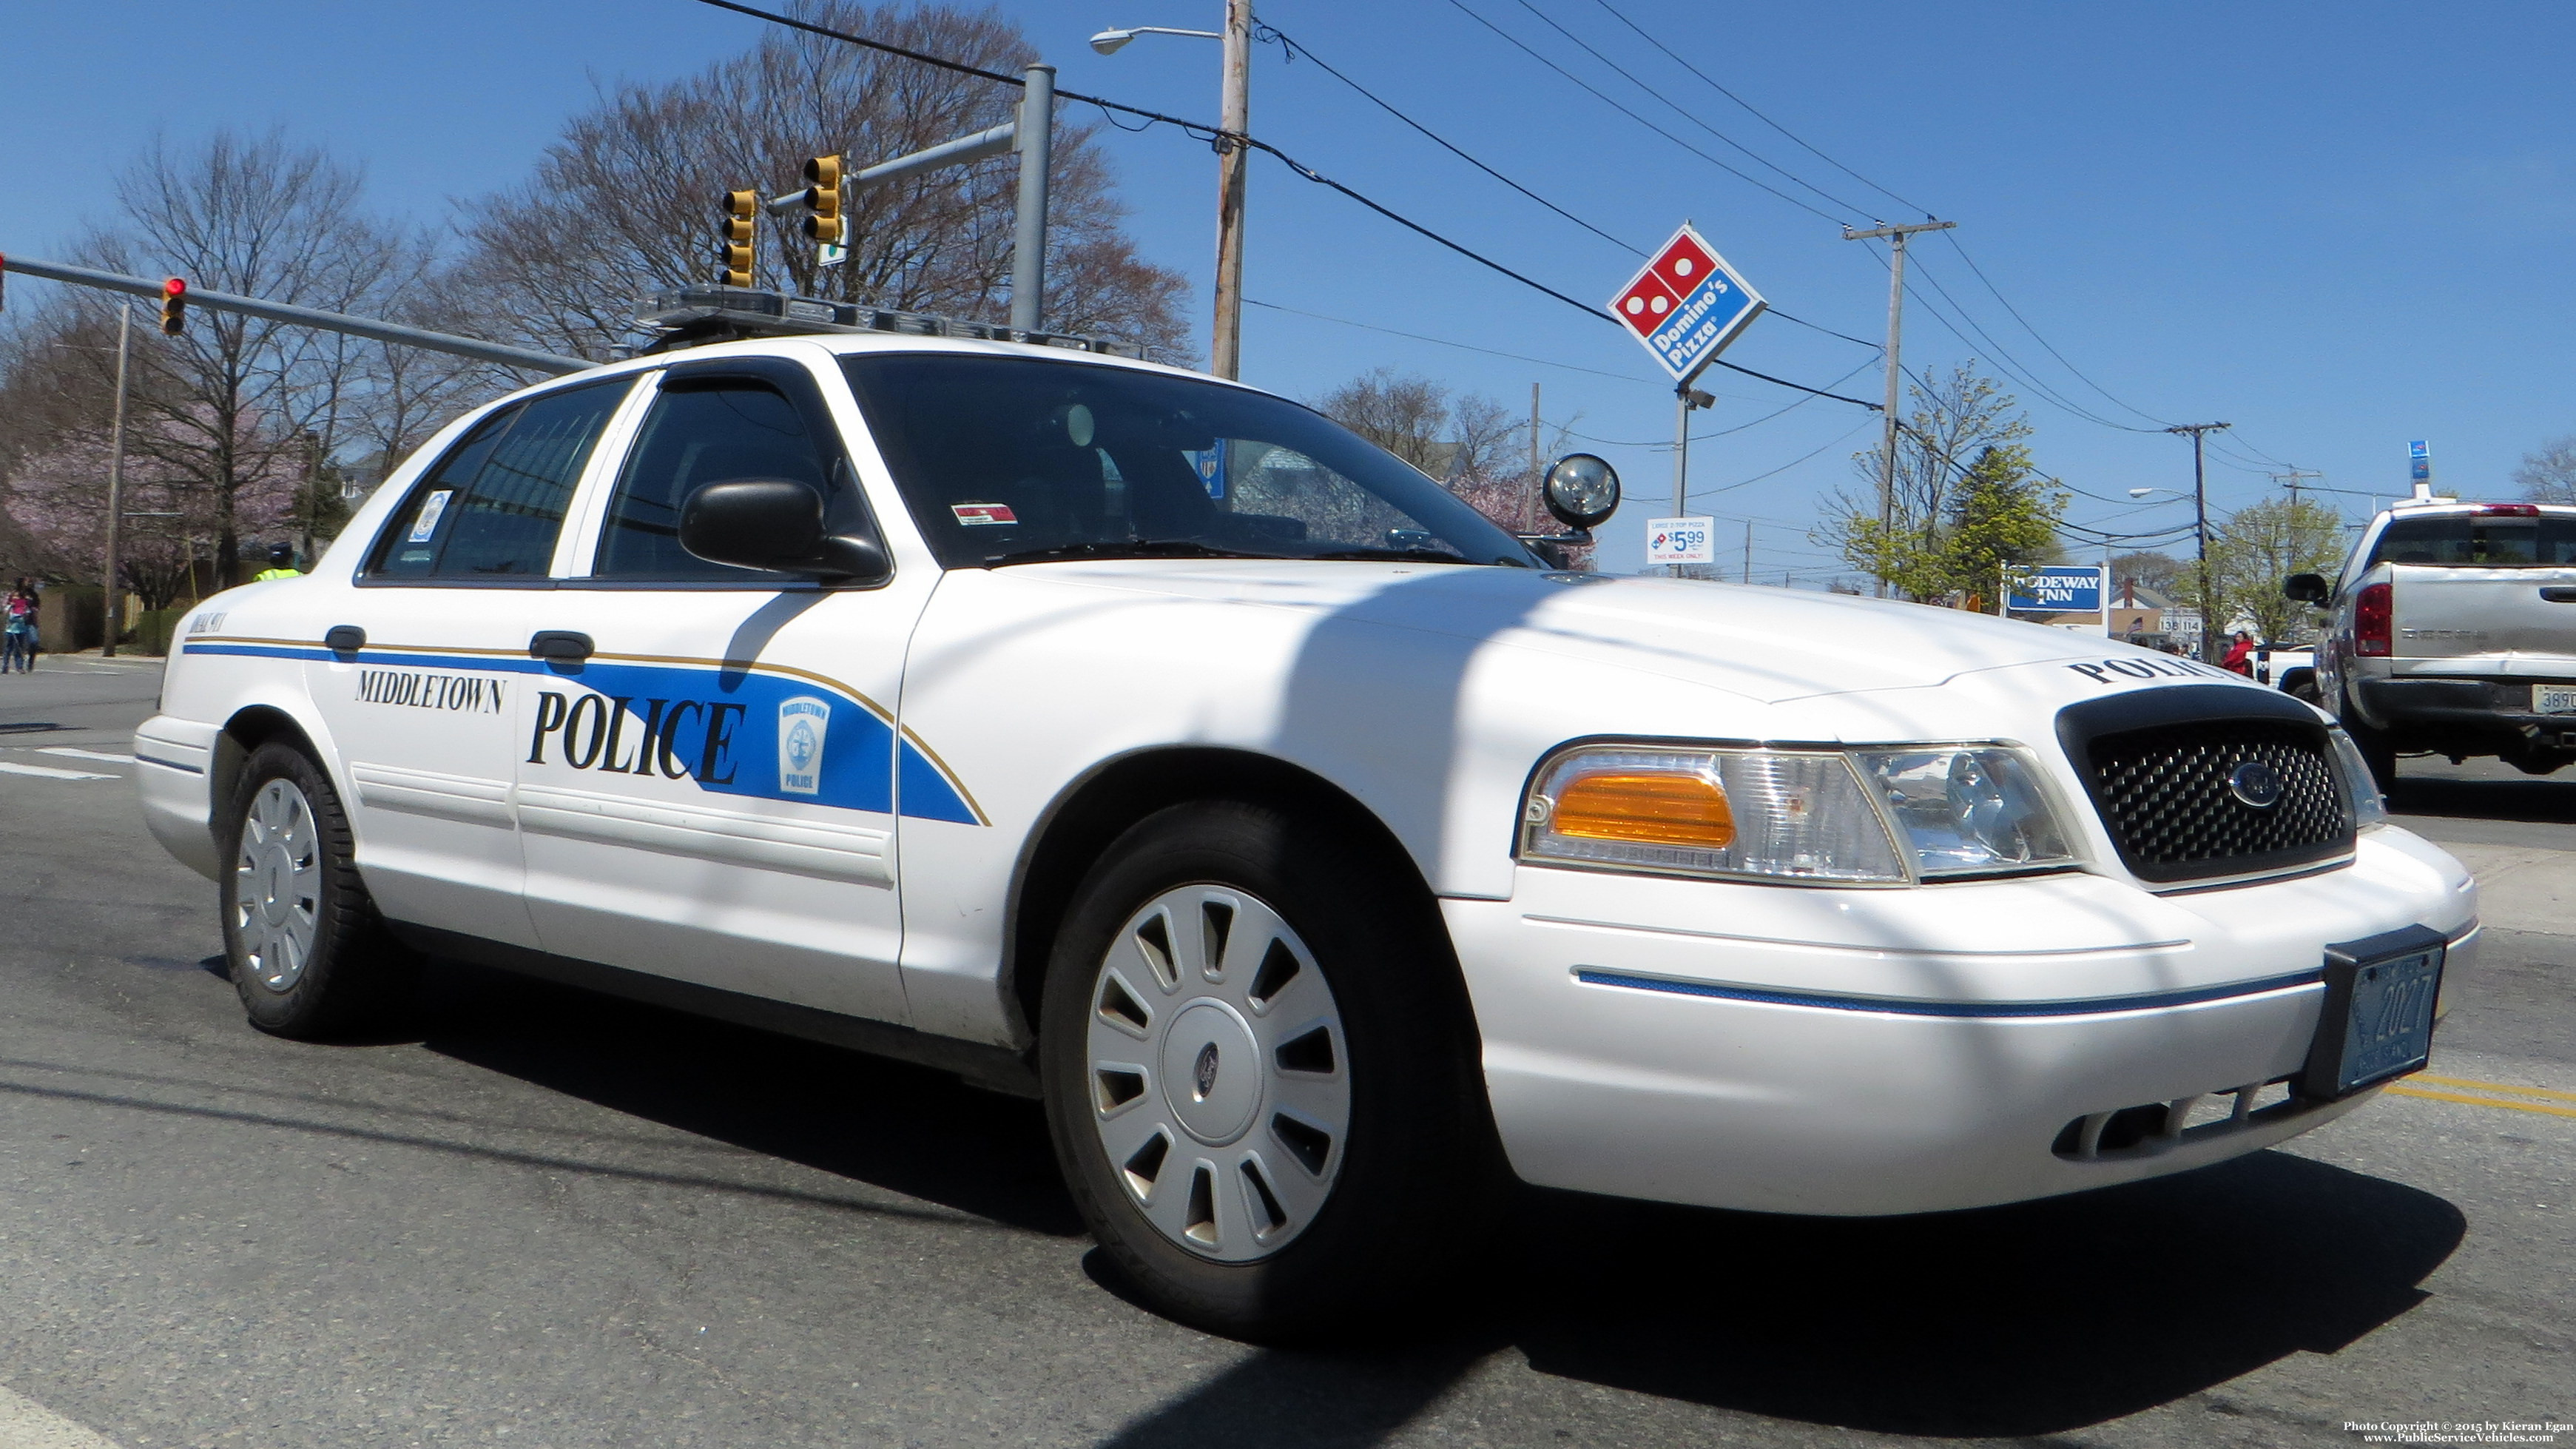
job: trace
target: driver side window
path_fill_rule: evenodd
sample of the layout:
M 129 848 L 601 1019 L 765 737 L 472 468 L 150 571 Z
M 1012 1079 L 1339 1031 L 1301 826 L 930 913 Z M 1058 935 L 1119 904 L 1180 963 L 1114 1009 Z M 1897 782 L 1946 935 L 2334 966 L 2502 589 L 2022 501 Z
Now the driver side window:
M 758 571 L 702 560 L 682 549 L 678 535 L 679 513 L 690 495 L 707 484 L 744 479 L 787 480 L 827 493 L 832 474 L 826 453 L 805 426 L 798 409 L 777 389 L 756 381 L 728 377 L 699 383 L 677 378 L 665 382 L 641 428 L 614 493 L 595 556 L 593 577 L 651 580 L 754 580 L 767 576 Z

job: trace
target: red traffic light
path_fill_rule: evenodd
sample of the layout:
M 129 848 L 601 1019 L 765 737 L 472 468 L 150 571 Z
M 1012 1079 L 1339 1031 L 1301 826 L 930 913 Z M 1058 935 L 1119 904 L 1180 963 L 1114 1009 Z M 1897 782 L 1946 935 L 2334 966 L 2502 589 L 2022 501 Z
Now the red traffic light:
M 162 284 L 163 300 L 160 311 L 160 329 L 166 335 L 174 337 L 182 335 L 185 328 L 186 296 L 188 285 L 183 278 L 171 277 Z
M 189 287 L 183 278 L 172 277 L 165 280 L 162 287 L 165 297 L 176 298 L 183 296 Z

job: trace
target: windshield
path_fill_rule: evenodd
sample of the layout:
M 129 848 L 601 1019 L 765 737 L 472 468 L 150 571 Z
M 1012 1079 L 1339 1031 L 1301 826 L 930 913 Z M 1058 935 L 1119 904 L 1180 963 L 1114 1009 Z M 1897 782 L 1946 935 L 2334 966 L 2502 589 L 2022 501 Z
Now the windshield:
M 1538 567 L 1526 547 L 1437 483 L 1310 409 L 1252 390 L 1107 366 L 954 354 L 886 353 L 848 357 L 843 364 L 880 451 L 924 534 L 946 567 L 978 567 L 1066 558 L 1147 557 L 1378 558 Z
M 2495 567 L 2564 565 L 2576 562 L 2576 517 L 2449 514 L 2394 518 L 2374 546 L 2369 563 Z

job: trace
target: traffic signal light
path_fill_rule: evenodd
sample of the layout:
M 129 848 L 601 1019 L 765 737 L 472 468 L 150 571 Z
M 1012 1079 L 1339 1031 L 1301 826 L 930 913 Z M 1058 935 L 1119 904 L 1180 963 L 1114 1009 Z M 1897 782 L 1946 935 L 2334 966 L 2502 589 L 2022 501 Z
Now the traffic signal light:
M 719 279 L 724 285 L 746 288 L 753 286 L 757 212 L 760 199 L 756 191 L 749 189 L 725 191 L 721 202 L 724 218 L 722 223 L 723 259 Z
M 182 335 L 185 329 L 187 284 L 182 278 L 172 277 L 165 280 L 162 287 L 163 297 L 160 313 L 160 329 L 165 335 L 175 337 Z
M 808 213 L 803 222 L 804 235 L 820 244 L 840 244 L 844 240 L 845 228 L 842 216 L 841 178 L 842 162 L 839 156 L 823 156 L 810 159 L 804 165 L 804 177 L 809 183 L 804 200 Z

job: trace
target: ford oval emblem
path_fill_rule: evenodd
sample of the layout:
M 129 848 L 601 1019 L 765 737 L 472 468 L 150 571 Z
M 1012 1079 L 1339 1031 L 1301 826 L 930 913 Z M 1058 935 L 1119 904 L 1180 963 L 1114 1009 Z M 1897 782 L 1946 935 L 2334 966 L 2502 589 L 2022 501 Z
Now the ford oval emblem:
M 1216 1044 L 1212 1042 L 1203 1046 L 1194 1063 L 1194 1100 L 1204 1101 L 1212 1094 L 1218 1074 L 1219 1062 L 1219 1052 Z
M 2237 764 L 2228 776 L 2228 790 L 2241 803 L 2254 809 L 2269 809 L 2279 802 L 2285 791 L 2285 783 L 2280 773 L 2273 767 L 2260 761 L 2248 760 Z

